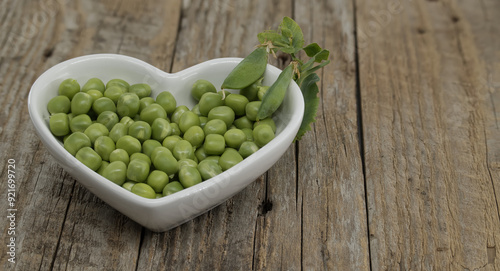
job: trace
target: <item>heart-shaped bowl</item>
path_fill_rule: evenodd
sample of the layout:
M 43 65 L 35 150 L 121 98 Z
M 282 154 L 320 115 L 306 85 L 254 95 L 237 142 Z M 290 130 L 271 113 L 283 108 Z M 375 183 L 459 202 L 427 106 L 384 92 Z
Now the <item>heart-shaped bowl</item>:
M 58 64 L 44 72 L 33 84 L 28 97 L 28 104 L 30 117 L 42 142 L 61 166 L 86 188 L 115 209 L 148 229 L 158 232 L 166 231 L 183 223 L 217 206 L 240 191 L 268 170 L 284 153 L 293 141 L 301 123 L 304 111 L 304 100 L 300 89 L 296 83 L 292 81 L 282 104 L 272 117 L 277 125 L 276 138 L 238 164 L 218 175 L 201 183 L 171 195 L 156 199 L 148 199 L 134 194 L 108 180 L 84 165 L 64 149 L 62 142 L 51 134 L 49 127 L 49 114 L 47 104 L 49 100 L 57 95 L 59 83 L 68 78 L 74 78 L 82 85 L 90 78 L 96 77 L 106 82 L 111 79 L 118 78 L 123 79 L 132 84 L 139 83 L 148 83 L 152 88 L 152 97 L 165 90 L 171 91 L 177 101 L 177 105 L 185 105 L 191 109 L 195 104 L 195 100 L 191 97 L 190 90 L 194 82 L 199 79 L 209 80 L 219 89 L 226 76 L 242 59 L 238 58 L 220 58 L 207 61 L 176 73 L 167 73 L 145 62 L 128 56 L 113 54 L 97 54 L 78 57 Z M 265 72 L 263 84 L 270 85 L 276 80 L 281 70 L 269 64 Z

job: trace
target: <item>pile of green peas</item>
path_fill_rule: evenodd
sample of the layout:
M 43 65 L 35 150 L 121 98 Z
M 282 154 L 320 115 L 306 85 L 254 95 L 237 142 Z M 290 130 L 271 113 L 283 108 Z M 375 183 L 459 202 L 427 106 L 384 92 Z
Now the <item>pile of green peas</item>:
M 263 96 L 269 87 L 263 86 L 261 79 L 236 93 L 218 91 L 212 83 L 203 79 L 198 80 L 191 86 L 191 96 L 198 103 L 191 109 L 184 105 L 178 105 L 173 95 L 168 91 L 162 91 L 155 98 L 151 97 L 152 88 L 146 83 L 131 84 L 121 79 L 112 79 L 105 84 L 100 78 L 91 78 L 82 86 L 74 79 L 69 78 L 61 82 L 58 89 L 58 94 L 49 101 L 47 107 L 50 114 L 49 123 L 50 130 L 54 135 L 62 140 L 64 148 L 81 162 L 107 179 L 138 195 L 152 199 L 169 195 L 207 180 L 234 166 L 275 138 L 276 126 L 272 118 L 268 118 L 256 121 L 256 116 Z

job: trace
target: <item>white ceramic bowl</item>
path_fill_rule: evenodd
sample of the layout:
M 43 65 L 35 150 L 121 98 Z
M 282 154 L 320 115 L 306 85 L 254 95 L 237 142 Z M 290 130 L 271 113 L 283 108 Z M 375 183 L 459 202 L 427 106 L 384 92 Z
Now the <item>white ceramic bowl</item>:
M 147 63 L 131 57 L 113 54 L 97 54 L 79 57 L 65 61 L 47 70 L 36 80 L 31 89 L 28 100 L 29 114 L 39 136 L 45 146 L 62 167 L 84 186 L 98 197 L 125 215 L 152 231 L 166 231 L 203 213 L 220 204 L 240 191 L 268 170 L 283 154 L 293 141 L 301 122 L 304 110 L 304 102 L 300 89 L 295 82 L 291 83 L 282 106 L 273 116 L 277 126 L 277 135 L 272 141 L 258 151 L 230 169 L 213 178 L 169 196 L 157 199 L 147 199 L 134 194 L 104 178 L 81 163 L 64 149 L 62 143 L 51 134 L 48 123 L 49 114 L 46 108 L 48 101 L 56 95 L 60 82 L 68 78 L 75 78 L 82 86 L 89 78 L 96 77 L 106 82 L 114 78 L 124 79 L 130 83 L 147 83 L 151 85 L 154 98 L 160 91 L 168 90 L 175 96 L 178 105 L 185 105 L 191 108 L 196 104 L 190 95 L 190 88 L 197 79 L 208 79 L 219 89 L 225 77 L 243 59 L 239 58 L 223 58 L 210 60 L 176 73 L 166 73 Z M 266 70 L 264 84 L 271 85 L 278 76 L 281 70 L 269 64 Z

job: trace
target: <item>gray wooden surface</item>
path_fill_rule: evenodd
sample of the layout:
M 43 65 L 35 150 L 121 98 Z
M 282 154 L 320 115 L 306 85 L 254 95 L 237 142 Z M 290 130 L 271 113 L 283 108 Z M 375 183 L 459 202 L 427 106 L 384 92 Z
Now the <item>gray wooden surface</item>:
M 500 119 L 500 2 L 492 0 L 469 1 L 459 0 L 251 1 L 151 0 L 135 1 L 3 0 L 0 4 L 0 150 L 1 157 L 0 194 L 1 221 L 0 270 L 500 270 Z M 150 232 L 108 206 L 85 189 L 57 164 L 37 137 L 28 115 L 27 100 L 30 87 L 39 75 L 52 66 L 69 58 L 94 53 L 118 53 L 138 58 L 168 72 L 175 72 L 211 58 L 247 55 L 257 43 L 256 34 L 266 29 L 276 29 L 283 16 L 291 16 L 301 25 L 307 42 L 316 42 L 331 51 L 332 63 L 320 71 L 320 103 L 317 120 L 312 130 L 300 142 L 293 144 L 271 169 L 241 192 L 215 209 L 165 233 Z M 9 263 L 9 229 L 13 227 L 9 217 L 8 187 L 9 159 L 15 159 L 15 264 Z M 281 68 L 286 59 L 279 58 L 270 62 Z

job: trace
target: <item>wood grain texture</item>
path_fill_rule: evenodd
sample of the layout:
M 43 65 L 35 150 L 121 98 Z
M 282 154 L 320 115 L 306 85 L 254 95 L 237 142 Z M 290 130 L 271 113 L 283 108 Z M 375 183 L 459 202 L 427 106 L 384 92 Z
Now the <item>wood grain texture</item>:
M 491 102 L 498 103 L 498 99 L 491 101 L 490 90 L 479 82 L 484 78 L 485 58 L 491 54 L 481 55 L 481 39 L 488 35 L 487 31 L 472 31 L 472 22 L 464 20 L 464 16 L 474 4 L 454 1 L 395 1 L 391 3 L 380 1 L 357 1 L 358 26 L 358 40 L 363 40 L 365 47 L 359 49 L 361 93 L 369 219 L 371 258 L 373 270 L 401 269 L 406 270 L 497 270 L 500 266 L 497 247 L 500 224 L 494 187 L 499 182 L 488 169 L 488 153 L 487 140 L 495 129 L 487 119 L 492 113 Z M 495 25 L 493 19 L 485 24 Z
M 320 95 L 321 101 L 316 122 L 312 129 L 298 144 L 298 196 L 300 200 L 302 216 L 302 267 L 307 270 L 369 270 L 369 257 L 363 167 L 360 153 L 359 128 L 357 121 L 355 44 L 354 29 L 354 3 L 349 1 L 318 1 L 309 7 L 306 1 L 296 1 L 296 20 L 302 27 L 307 42 L 317 42 L 323 47 L 331 50 L 332 63 L 325 67 L 321 74 Z
M 1 158 L 0 207 L 5 212 L 1 220 L 0 270 L 371 270 L 499 270 L 500 202 L 500 52 L 500 4 L 495 0 L 467 1 L 460 0 L 416 1 L 391 0 L 238 1 L 220 0 L 108 1 L 30 0 L 10 1 L 0 1 L 0 154 Z M 211 58 L 247 56 L 257 43 L 256 34 L 265 29 L 276 29 L 283 16 L 292 16 L 302 28 L 307 42 L 315 42 L 331 51 L 332 63 L 321 70 L 320 99 L 317 121 L 299 143 L 294 143 L 271 169 L 241 192 L 219 206 L 192 220 L 165 233 L 155 233 L 145 229 L 102 202 L 80 185 L 54 161 L 36 135 L 26 106 L 29 89 L 38 76 L 53 65 L 76 56 L 98 53 L 120 53 L 141 59 L 169 72 L 176 72 Z M 16 159 L 16 265 L 8 262 L 7 248 L 9 221 L 5 216 L 7 208 L 7 159 Z M 269 62 L 282 68 L 291 60 L 281 55 Z

